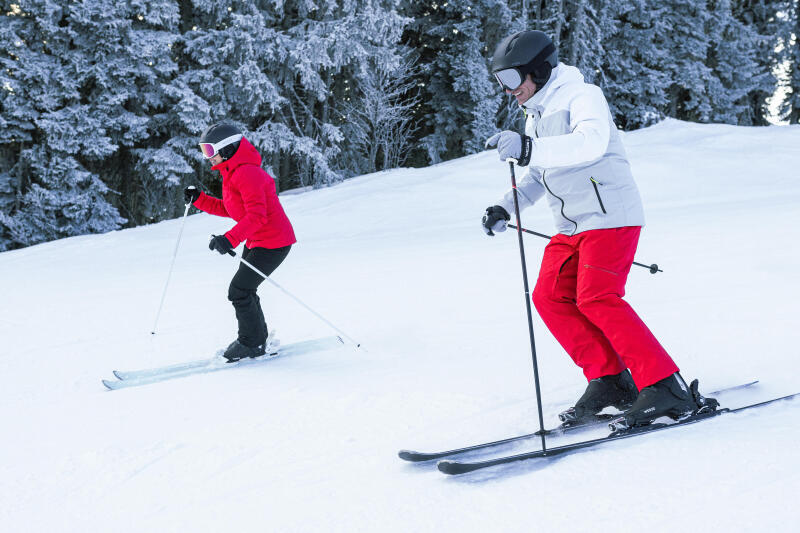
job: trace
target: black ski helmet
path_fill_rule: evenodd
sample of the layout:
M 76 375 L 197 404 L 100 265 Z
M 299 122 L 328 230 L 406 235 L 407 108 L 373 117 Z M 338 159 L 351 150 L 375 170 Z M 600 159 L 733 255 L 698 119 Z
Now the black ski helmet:
M 546 84 L 550 77 L 552 71 L 558 64 L 558 53 L 553 41 L 543 32 L 536 30 L 529 30 L 516 33 L 502 40 L 496 48 L 492 61 L 491 70 L 493 74 L 502 70 L 514 68 L 519 72 L 523 81 L 526 74 L 530 74 L 537 87 L 537 91 Z
M 207 128 L 201 136 L 199 141 L 205 157 L 210 158 L 217 153 L 223 157 L 223 160 L 228 160 L 235 154 L 239 147 L 243 135 L 241 130 L 232 124 L 224 123 L 217 123 Z M 213 144 L 217 150 L 209 156 L 202 144 Z

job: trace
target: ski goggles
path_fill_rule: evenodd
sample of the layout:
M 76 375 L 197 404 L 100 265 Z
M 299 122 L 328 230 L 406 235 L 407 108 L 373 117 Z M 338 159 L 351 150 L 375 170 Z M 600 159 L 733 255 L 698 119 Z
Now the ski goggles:
M 526 64 L 495 71 L 494 75 L 503 90 L 515 91 L 524 82 L 527 74 L 530 73 L 534 81 L 539 85 L 539 80 L 546 79 L 550 73 L 550 65 L 546 63 L 546 59 L 557 50 L 551 42 L 539 52 L 531 61 Z
M 237 134 L 226 138 L 216 143 L 199 143 L 200 148 L 202 153 L 205 158 L 210 159 L 218 154 L 221 149 L 229 145 L 239 141 L 243 138 L 243 134 Z
M 495 72 L 494 75 L 503 90 L 515 91 L 524 81 L 524 76 L 521 71 L 516 68 L 508 68 Z

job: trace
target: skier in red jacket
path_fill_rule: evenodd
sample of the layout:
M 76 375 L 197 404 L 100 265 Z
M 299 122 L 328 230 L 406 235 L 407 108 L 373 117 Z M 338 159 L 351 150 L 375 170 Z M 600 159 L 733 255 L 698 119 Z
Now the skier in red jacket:
M 184 190 L 185 201 L 212 215 L 233 218 L 237 223 L 225 235 L 212 236 L 208 249 L 224 254 L 229 253 L 241 243 L 247 241 L 241 256 L 266 275 L 270 275 L 285 259 L 296 240 L 292 226 L 278 199 L 274 179 L 261 168 L 262 157 L 236 126 L 219 122 L 209 127 L 201 136 L 200 147 L 204 155 L 222 176 L 222 200 L 209 196 L 192 186 Z M 249 357 L 257 357 L 265 353 L 268 330 L 256 289 L 264 281 L 261 276 L 242 263 L 230 283 L 228 297 L 234 307 L 238 325 L 238 338 L 228 346 L 223 355 L 230 362 Z

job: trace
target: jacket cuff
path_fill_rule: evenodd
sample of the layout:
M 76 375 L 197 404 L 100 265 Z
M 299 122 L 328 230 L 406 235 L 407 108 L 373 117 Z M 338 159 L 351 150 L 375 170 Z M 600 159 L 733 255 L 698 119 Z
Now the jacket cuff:
M 497 201 L 495 205 L 502 207 L 512 217 L 514 213 L 514 208 L 513 199 L 506 196 Z
M 206 194 L 204 192 L 200 191 L 200 193 L 197 199 L 193 202 L 192 203 L 193 206 L 201 210 L 204 210 L 202 206 L 202 205 L 205 201 Z
M 228 232 L 223 235 L 228 239 L 228 240 L 231 244 L 234 249 L 242 242 L 233 237 L 231 231 Z

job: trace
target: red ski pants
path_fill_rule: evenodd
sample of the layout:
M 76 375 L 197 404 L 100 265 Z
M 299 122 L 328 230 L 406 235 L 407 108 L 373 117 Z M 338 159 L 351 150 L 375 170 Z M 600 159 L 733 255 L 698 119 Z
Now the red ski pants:
M 534 305 L 550 331 L 583 372 L 588 380 L 619 373 L 629 367 L 635 383 L 640 390 L 678 371 L 678 367 L 629 304 L 623 300 L 625 283 L 633 261 L 641 229 L 636 226 L 608 229 L 590 230 L 571 236 L 559 234 L 553 237 L 545 250 L 539 275 L 533 294 Z

